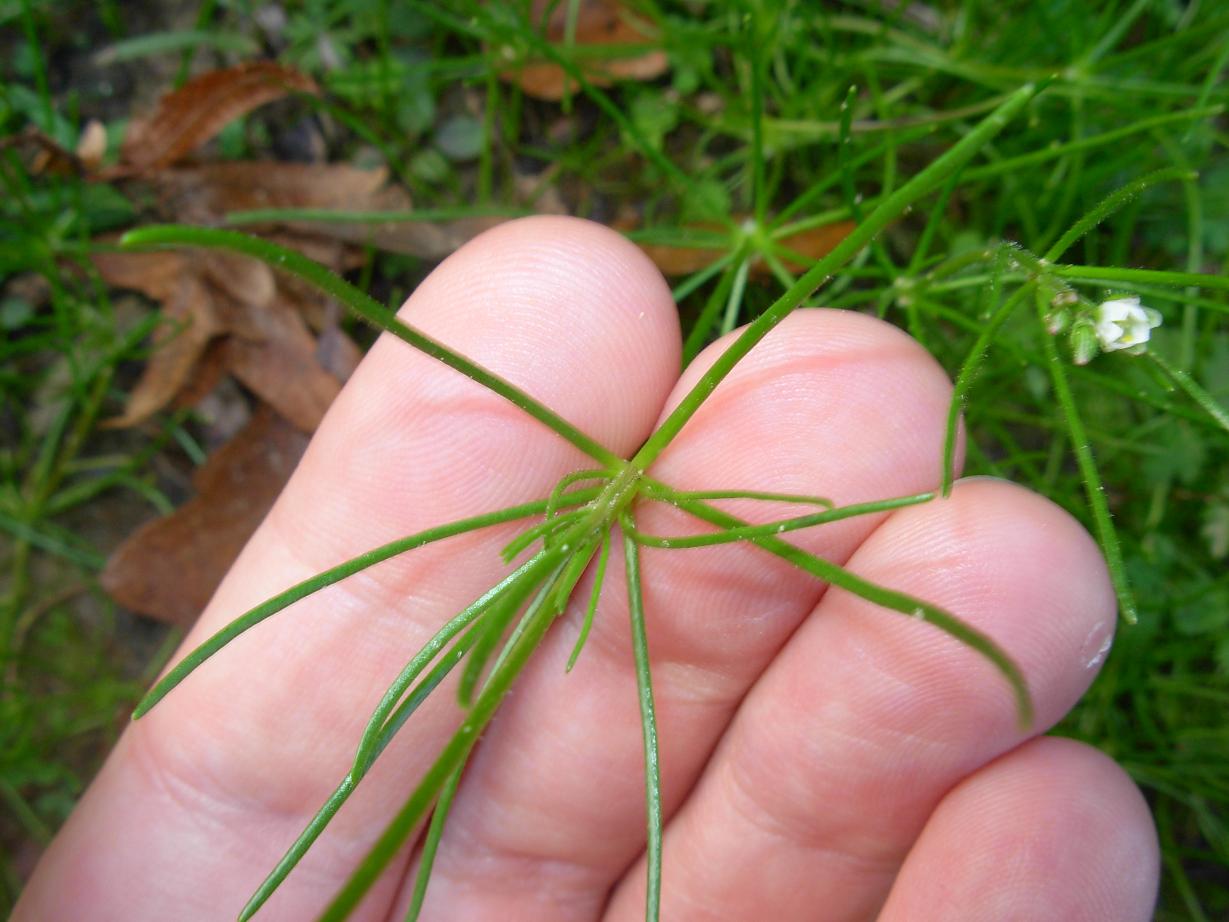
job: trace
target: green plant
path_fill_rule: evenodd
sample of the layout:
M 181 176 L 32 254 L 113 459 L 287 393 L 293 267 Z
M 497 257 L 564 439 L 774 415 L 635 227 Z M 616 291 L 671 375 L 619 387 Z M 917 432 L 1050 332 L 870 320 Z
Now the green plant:
M 536 547 L 528 559 L 450 620 L 402 670 L 369 720 L 351 770 L 245 908 L 240 918 L 250 917 L 285 878 L 411 714 L 459 662 L 465 663 L 458 688 L 465 715 L 461 726 L 322 918 L 339 919 L 348 915 L 434 804 L 411 915 L 415 918 L 459 775 L 475 742 L 553 620 L 562 612 L 585 568 L 596 558 L 601 573 L 617 525 L 624 545 L 643 727 L 647 789 L 649 878 L 647 917 L 656 919 L 660 896 L 661 810 L 656 768 L 657 737 L 640 587 L 639 546 L 681 547 L 749 540 L 824 580 L 887 608 L 928 621 L 972 647 L 994 663 L 1013 688 L 1021 723 L 1031 723 L 1031 703 L 1024 681 L 1011 659 L 990 639 L 940 608 L 869 582 L 778 539 L 783 532 L 929 500 L 931 493 L 835 509 L 822 498 L 769 496 L 736 491 L 701 495 L 680 492 L 646 474 L 649 467 L 729 371 L 776 325 L 917 200 L 937 190 L 1034 97 L 1037 88 L 1029 84 L 1011 95 L 945 155 L 877 204 L 848 237 L 793 284 L 739 336 L 631 459 L 624 461 L 515 388 L 399 322 L 370 298 L 294 252 L 234 232 L 178 227 L 154 227 L 128 233 L 123 242 L 128 247 L 181 245 L 226 247 L 295 273 L 342 300 L 358 315 L 493 390 L 558 433 L 602 466 L 569 474 L 543 500 L 447 525 L 389 544 L 291 588 L 244 615 L 190 654 L 151 690 L 133 715 L 139 718 L 231 639 L 306 595 L 388 557 L 450 535 L 530 516 L 543 516 L 505 550 L 506 560 Z M 1171 170 L 1132 185 L 1086 214 L 1039 259 L 1020 249 L 975 254 L 960 263 L 994 261 L 996 288 L 1008 271 L 1025 274 L 1014 295 L 1002 299 L 982 339 L 965 362 L 953 404 L 944 463 L 944 490 L 950 489 L 952 451 L 959 403 L 994 331 L 1015 308 L 1036 294 L 1039 322 L 1053 326 L 1050 304 L 1072 301 L 1065 276 L 1079 271 L 1052 264 L 1072 243 L 1150 183 L 1185 175 Z M 1065 363 L 1047 334 L 1046 358 L 1071 433 L 1125 617 L 1134 621 L 1134 606 L 1098 478 L 1066 380 Z M 658 538 L 636 529 L 632 504 L 636 499 L 669 503 L 722 530 L 689 538 Z M 707 502 L 725 497 L 782 499 L 822 507 L 823 511 L 752 527 Z M 1224 417 L 1188 377 L 1164 364 L 1160 365 L 1223 425 Z M 588 610 L 590 619 L 602 584 L 598 579 Z M 1163 282 L 1182 284 L 1187 279 L 1166 273 Z M 573 662 L 588 634 L 583 629 Z M 942 279 L 949 266 L 932 274 Z
M 351 157 L 365 144 L 413 185 L 418 218 L 545 201 L 559 191 L 572 211 L 602 219 L 629 205 L 640 218 L 638 242 L 712 247 L 712 261 L 674 283 L 692 358 L 711 337 L 760 315 L 806 263 L 787 251 L 792 233 L 863 216 L 1020 83 L 1057 74 L 1053 87 L 969 163 L 860 252 L 823 290 L 824 303 L 879 314 L 903 325 L 958 377 L 970 439 L 967 469 L 1016 479 L 1057 501 L 1103 534 L 1109 509 L 1140 623 L 1120 637 L 1091 693 L 1060 728 L 1108 751 L 1129 770 L 1153 803 L 1167 861 L 1160 919 L 1212 919 L 1229 910 L 1223 871 L 1228 864 L 1229 742 L 1222 715 L 1229 679 L 1224 534 L 1229 446 L 1214 410 L 1229 397 L 1229 335 L 1225 331 L 1225 87 L 1229 16 L 1208 3 L 839 5 L 712 3 L 634 3 L 633 14 L 653 24 L 672 71 L 655 83 L 602 90 L 580 79 L 561 117 L 500 81 L 505 47 L 524 60 L 550 58 L 577 75 L 585 49 L 546 45 L 526 3 L 418 4 L 402 22 L 390 21 L 388 4 L 329 0 L 289 4 L 284 60 L 308 69 L 331 94 L 321 103 L 331 156 Z M 87 325 L 103 343 L 116 337 L 104 290 L 63 271 L 90 249 L 94 233 L 132 221 L 133 209 L 115 190 L 58 177 L 28 178 L 13 150 L 6 150 L 4 275 L 36 267 L 63 284 L 47 314 L 4 303 L 6 431 L 5 510 L 27 515 L 21 478 L 34 467 L 39 430 L 19 412 L 46 377 L 42 356 L 65 353 L 70 369 L 107 368 L 68 342 Z M 0 6 L 0 21 L 14 24 L 13 74 L 0 90 L 0 113 L 7 133 L 29 121 L 71 148 L 77 112 L 93 112 L 89 92 L 63 82 L 65 6 L 30 1 Z M 31 561 L 66 561 L 86 585 L 98 559 L 59 504 L 129 488 L 164 506 L 141 466 L 145 451 L 114 452 L 86 420 L 72 452 L 59 454 L 63 496 L 4 536 Z M 1037 320 L 1066 285 L 1078 296 L 1075 314 L 1089 320 L 1097 302 L 1133 293 L 1166 316 L 1145 357 L 1110 355 L 1077 367 Z M 254 3 L 201 3 L 193 31 L 155 34 L 153 43 L 116 46 L 130 61 L 182 54 L 179 69 L 266 43 L 253 21 Z M 1175 172 L 1128 201 L 1044 273 L 999 243 L 1018 239 L 1040 255 L 1111 192 L 1166 167 Z M 484 132 L 477 163 L 449 160 L 425 141 L 458 113 Z M 40 707 L 34 676 L 93 660 L 75 655 L 21 658 L 17 727 Z M 395 292 L 411 287 L 421 268 L 405 258 L 379 255 L 366 265 L 360 287 Z M 110 1 L 98 7 L 107 37 L 122 41 L 131 25 Z M 13 617 L 42 609 L 42 587 L 27 582 Z M 27 652 L 60 633 L 55 612 L 37 622 Z M 259 121 L 231 134 L 261 152 L 270 140 Z M 90 391 L 75 380 L 64 405 L 74 421 Z M 336 60 L 324 61 L 312 39 L 320 28 L 331 37 Z M 54 827 L 71 797 L 63 792 L 39 822 Z M 192 444 L 175 418 L 157 436 Z M 568 116 L 583 120 L 584 131 L 553 134 Z M 524 163 L 545 167 L 522 193 Z M 47 800 L 16 776 L 20 797 Z M 1005 307 L 1023 284 L 1034 291 Z

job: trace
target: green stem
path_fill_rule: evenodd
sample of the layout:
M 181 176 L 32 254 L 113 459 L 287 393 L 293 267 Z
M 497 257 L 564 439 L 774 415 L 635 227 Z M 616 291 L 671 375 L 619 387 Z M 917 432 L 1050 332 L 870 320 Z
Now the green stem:
M 1129 584 L 1120 545 L 1107 503 L 1102 482 L 1093 457 L 1087 434 L 1071 391 L 1064 364 L 1059 354 L 1053 338 L 1046 328 L 1046 319 L 1040 308 L 1037 313 L 1045 356 L 1054 389 L 1083 481 L 1096 532 L 1104 554 L 1123 619 L 1131 625 L 1137 622 L 1137 612 L 1134 597 Z
M 485 592 L 481 596 L 446 623 L 410 660 L 391 684 L 372 714 L 365 729 L 356 753 L 352 771 L 358 777 L 364 775 L 374 760 L 376 746 L 389 715 L 395 710 L 403 694 L 446 644 L 464 628 L 485 612 L 512 587 L 536 578 L 541 572 L 541 552 Z
M 657 922 L 660 912 L 662 861 L 662 805 L 658 737 L 644 609 L 638 546 L 632 537 L 630 516 L 624 516 L 622 521 L 624 533 L 624 547 L 629 606 L 643 739 L 646 799 L 647 851 L 646 922 Z
M 463 766 L 456 769 L 448 778 L 438 797 L 422 846 L 410 904 L 404 918 L 404 922 L 417 922 L 421 912 L 434 863 L 445 825 L 461 780 Z
M 493 670 L 486 685 L 477 697 L 461 725 L 347 882 L 321 916 L 319 922 L 344 922 L 398 852 L 437 797 L 450 776 L 463 764 L 476 740 L 492 718 L 499 705 L 554 619 L 554 612 L 543 605 L 526 624 L 524 631 L 510 650 L 506 659 Z
M 1131 283 L 1153 283 L 1177 286 L 1183 285 L 1223 290 L 1229 290 L 1229 276 L 1202 273 L 1180 272 L 1080 265 L 1059 265 L 1053 267 L 1051 271 L 1060 277 L 1077 279 Z
M 926 502 L 934 498 L 934 493 L 928 492 L 909 496 L 844 506 L 813 514 L 759 525 L 745 525 L 711 533 L 680 536 L 660 536 L 641 533 L 630 523 L 623 526 L 629 535 L 639 545 L 671 549 L 704 547 L 776 535 L 860 516 L 893 510 Z
M 584 619 L 576 641 L 565 668 L 569 674 L 575 666 L 591 632 L 605 579 L 611 546 L 611 531 L 606 529 L 603 534 L 592 587 Z
M 1028 84 L 1015 92 L 965 137 L 928 167 L 888 197 L 848 236 L 808 271 L 741 334 L 715 362 L 648 440 L 631 462 L 640 471 L 646 470 L 678 433 L 717 386 L 743 357 L 805 299 L 913 203 L 942 184 L 950 174 L 965 163 L 1006 125 L 1034 96 L 1039 88 L 1033 84 Z
M 250 256 L 298 276 L 339 300 L 358 316 L 377 328 L 388 332 L 501 396 L 604 465 L 613 466 L 623 464 L 622 459 L 514 385 L 404 323 L 391 311 L 323 266 L 297 252 L 262 239 L 232 231 L 175 225 L 160 225 L 130 231 L 121 238 L 120 244 L 125 250 L 173 246 L 186 246 L 224 249 Z
M 987 635 L 945 610 L 910 595 L 875 584 L 856 575 L 840 566 L 813 555 L 775 537 L 759 537 L 751 540 L 757 545 L 831 585 L 853 593 L 879 606 L 908 615 L 936 626 L 989 660 L 1006 679 L 1014 695 L 1019 725 L 1024 729 L 1031 728 L 1034 718 L 1034 707 L 1023 673 L 1007 653 Z M 683 501 L 679 507 L 700 519 L 723 528 L 745 527 L 746 522 L 705 503 L 696 501 Z
M 1195 174 L 1188 168 L 1171 167 L 1158 170 L 1137 179 L 1117 189 L 1081 218 L 1045 252 L 1044 259 L 1048 262 L 1054 262 L 1077 241 L 1116 211 L 1156 184 L 1172 180 L 1191 180 Z
M 238 917 L 239 922 L 245 922 L 255 914 L 289 875 L 356 788 L 363 777 L 352 769 L 346 775 L 296 839 L 246 904 Z M 371 759 L 378 758 L 409 718 L 450 673 L 468 648 L 466 636 L 442 659 L 401 704 L 397 710 L 382 728 Z
M 1160 368 L 1181 389 L 1223 429 L 1229 432 L 1229 412 L 1216 401 L 1209 392 L 1202 387 L 1186 372 L 1170 363 L 1155 351 L 1149 350 L 1143 354 Z

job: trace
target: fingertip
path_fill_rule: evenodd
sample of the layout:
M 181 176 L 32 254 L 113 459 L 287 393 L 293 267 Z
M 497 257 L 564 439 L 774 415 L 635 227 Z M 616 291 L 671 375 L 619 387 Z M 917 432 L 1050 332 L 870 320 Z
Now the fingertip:
M 1054 919 L 1085 922 L 1148 920 L 1152 915 L 1159 874 L 1159 845 L 1149 809 L 1140 791 L 1125 772 L 1103 753 L 1071 739 L 1044 738 L 1033 740 L 995 760 L 955 787 L 937 807 L 903 866 L 881 918 L 888 922 L 903 920 L 1006 918 L 1043 922 Z

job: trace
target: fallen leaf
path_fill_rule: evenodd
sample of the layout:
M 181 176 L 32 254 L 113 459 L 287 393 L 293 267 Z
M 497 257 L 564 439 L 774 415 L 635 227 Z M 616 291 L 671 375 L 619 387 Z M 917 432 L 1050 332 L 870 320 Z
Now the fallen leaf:
M 18 133 L 0 137 L 0 150 L 12 148 L 28 148 L 33 149 L 28 168 L 31 176 L 48 175 L 78 175 L 85 171 L 83 165 L 75 153 L 66 149 L 56 141 L 36 127 L 31 125 Z
M 197 223 L 215 223 L 232 212 L 274 208 L 315 208 L 353 211 L 406 210 L 410 209 L 410 197 L 403 189 L 387 186 L 388 172 L 385 168 L 363 169 L 341 164 L 328 165 L 270 162 L 225 162 L 163 170 L 150 178 L 162 210 L 182 221 Z
M 203 73 L 161 98 L 154 112 L 149 118 L 131 123 L 121 149 L 121 162 L 132 171 L 141 172 L 169 166 L 211 139 L 228 124 L 262 105 L 284 97 L 292 92 L 319 93 L 316 84 L 306 75 L 272 61 L 256 61 L 230 68 Z
M 841 221 L 802 231 L 776 241 L 778 245 L 796 255 L 780 254 L 779 259 L 791 272 L 800 273 L 826 255 L 857 226 L 850 221 Z M 637 243 L 664 275 L 682 275 L 694 273 L 710 265 L 727 253 L 728 249 L 713 247 L 681 246 L 647 243 Z M 750 273 L 763 278 L 771 274 L 771 269 L 760 257 L 751 262 Z M 694 230 L 720 230 L 716 225 L 690 228 Z M 630 228 L 616 225 L 617 229 L 626 230 Z M 735 223 L 742 219 L 736 216 Z
M 155 333 L 150 357 L 140 379 L 129 394 L 122 414 L 103 423 L 111 428 L 138 425 L 169 405 L 189 383 L 193 371 L 211 340 L 223 331 L 223 321 L 215 308 L 215 299 L 203 277 L 189 269 L 186 256 L 176 253 L 120 253 L 98 252 L 93 255 L 93 261 L 103 279 L 113 286 L 134 289 L 161 303 L 163 322 Z
M 340 381 L 326 370 L 318 361 L 316 343 L 299 312 L 285 300 L 277 299 L 260 310 L 246 312 L 244 335 L 230 335 L 224 345 L 226 366 L 240 382 L 302 431 L 310 433 L 315 429 L 340 389 Z M 240 325 L 232 324 L 234 331 Z
M 182 222 L 213 225 L 230 213 L 263 209 L 306 208 L 352 212 L 410 212 L 411 200 L 405 189 L 387 184 L 387 169 L 366 170 L 344 165 L 232 162 L 162 170 L 147 177 L 158 197 L 160 210 Z M 248 231 L 267 230 L 266 239 L 277 239 L 279 232 L 290 235 L 289 243 L 312 258 L 330 265 L 344 261 L 343 253 L 321 251 L 329 242 L 378 248 L 431 260 L 442 259 L 473 237 L 507 219 L 485 216 L 442 222 L 397 221 L 375 222 L 280 220 L 244 227 Z
M 643 46 L 656 42 L 650 30 L 630 13 L 619 0 L 580 0 L 577 8 L 574 39 L 576 46 L 640 46 L 623 56 L 579 58 L 577 65 L 588 82 L 598 86 L 607 86 L 618 80 L 650 80 L 664 73 L 670 66 L 665 52 L 659 49 L 643 50 Z M 556 101 L 577 90 L 576 84 L 558 64 L 531 61 L 501 73 L 501 78 L 517 85 L 528 95 L 542 100 Z M 545 36 L 553 45 L 564 44 L 569 3 L 554 3 Z M 539 21 L 548 6 L 548 0 L 535 0 L 532 6 L 534 21 Z
M 317 357 L 317 343 L 294 299 L 280 289 L 272 269 L 256 260 L 224 253 L 120 253 L 98 252 L 93 260 L 104 280 L 117 287 L 132 288 L 161 303 L 164 322 L 154 337 L 154 346 L 143 374 L 129 395 L 124 412 L 106 425 L 120 427 L 137 425 L 169 405 L 191 406 L 208 392 L 198 377 L 214 384 L 220 379 L 219 365 L 306 433 L 314 430 L 340 387 L 340 379 L 326 370 Z
M 272 411 L 262 407 L 233 439 L 209 457 L 193 478 L 199 493 L 169 516 L 147 523 L 127 538 L 111 556 L 100 577 L 104 589 L 121 605 L 158 619 L 189 628 L 210 599 L 219 583 L 276 499 L 306 448 L 307 437 Z

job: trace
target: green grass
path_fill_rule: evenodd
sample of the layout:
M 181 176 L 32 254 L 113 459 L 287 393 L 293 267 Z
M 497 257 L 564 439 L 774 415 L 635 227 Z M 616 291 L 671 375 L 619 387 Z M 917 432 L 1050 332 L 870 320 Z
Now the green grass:
M 314 106 L 335 159 L 375 155 L 411 188 L 417 207 L 449 215 L 531 207 L 558 193 L 575 213 L 605 221 L 632 209 L 644 242 L 715 245 L 723 254 L 710 270 L 674 280 L 690 357 L 721 331 L 771 314 L 781 298 L 866 311 L 896 322 L 925 344 L 960 383 L 961 406 L 971 435 L 968 471 L 1010 477 L 1052 498 L 1087 523 L 1112 556 L 1121 603 L 1139 622 L 1123 629 L 1099 679 L 1059 731 L 1088 740 L 1121 762 L 1150 797 L 1166 854 L 1160 919 L 1220 919 L 1229 913 L 1229 576 L 1229 436 L 1216 410 L 1229 400 L 1229 157 L 1224 107 L 1229 104 L 1229 14 L 1212 3 L 951 3 L 919 6 L 708 3 L 700 16 L 679 4 L 634 5 L 658 30 L 672 69 L 656 81 L 604 89 L 584 85 L 562 104 L 538 103 L 498 79 L 484 48 L 555 57 L 575 75 L 582 49 L 546 48 L 519 4 L 389 4 L 346 0 L 288 3 L 281 60 L 310 72 L 327 91 Z M 97 234 L 140 223 L 140 200 L 115 187 L 28 173 L 28 157 L 0 149 L 0 277 L 37 273 L 50 285 L 48 307 L 28 311 L 8 287 L 0 309 L 4 437 L 0 460 L 0 532 L 7 541 L 3 627 L 6 721 L 24 741 L 0 767 L 0 794 L 36 840 L 60 823 L 90 759 L 67 755 L 83 733 L 105 741 L 112 713 L 133 701 L 135 687 L 111 654 L 107 619 L 81 632 L 53 588 L 67 571 L 90 592 L 101 554 L 76 528 L 74 512 L 126 490 L 161 503 L 147 462 L 189 434 L 180 418 L 117 450 L 96 422 L 120 406 L 124 366 L 142 354 L 149 323 L 123 321 L 82 262 Z M 118 135 L 125 114 L 53 68 L 54 57 L 113 43 L 112 66 L 166 76 L 231 60 L 259 36 L 252 3 L 201 4 L 194 26 L 127 34 L 115 4 L 84 17 L 93 33 L 74 32 L 66 6 L 28 1 L 0 4 L 15 73 L 0 87 L 0 134 L 34 124 L 70 147 L 82 118 L 100 113 Z M 812 299 L 780 242 L 795 232 L 845 219 L 866 221 L 1023 83 L 1054 80 L 968 162 L 891 221 Z M 1069 349 L 1093 303 L 1132 291 L 1165 317 L 1151 344 L 1161 363 L 1118 352 L 1074 366 Z M 371 253 L 376 300 L 395 301 L 430 268 L 396 255 Z M 257 113 L 222 139 L 221 152 L 264 157 L 279 124 Z M 34 731 L 33 713 L 51 701 L 63 716 Z M 1061 337 L 1044 332 L 1061 320 L 1052 304 L 1075 299 Z M 767 279 L 748 270 L 759 259 L 770 269 Z

